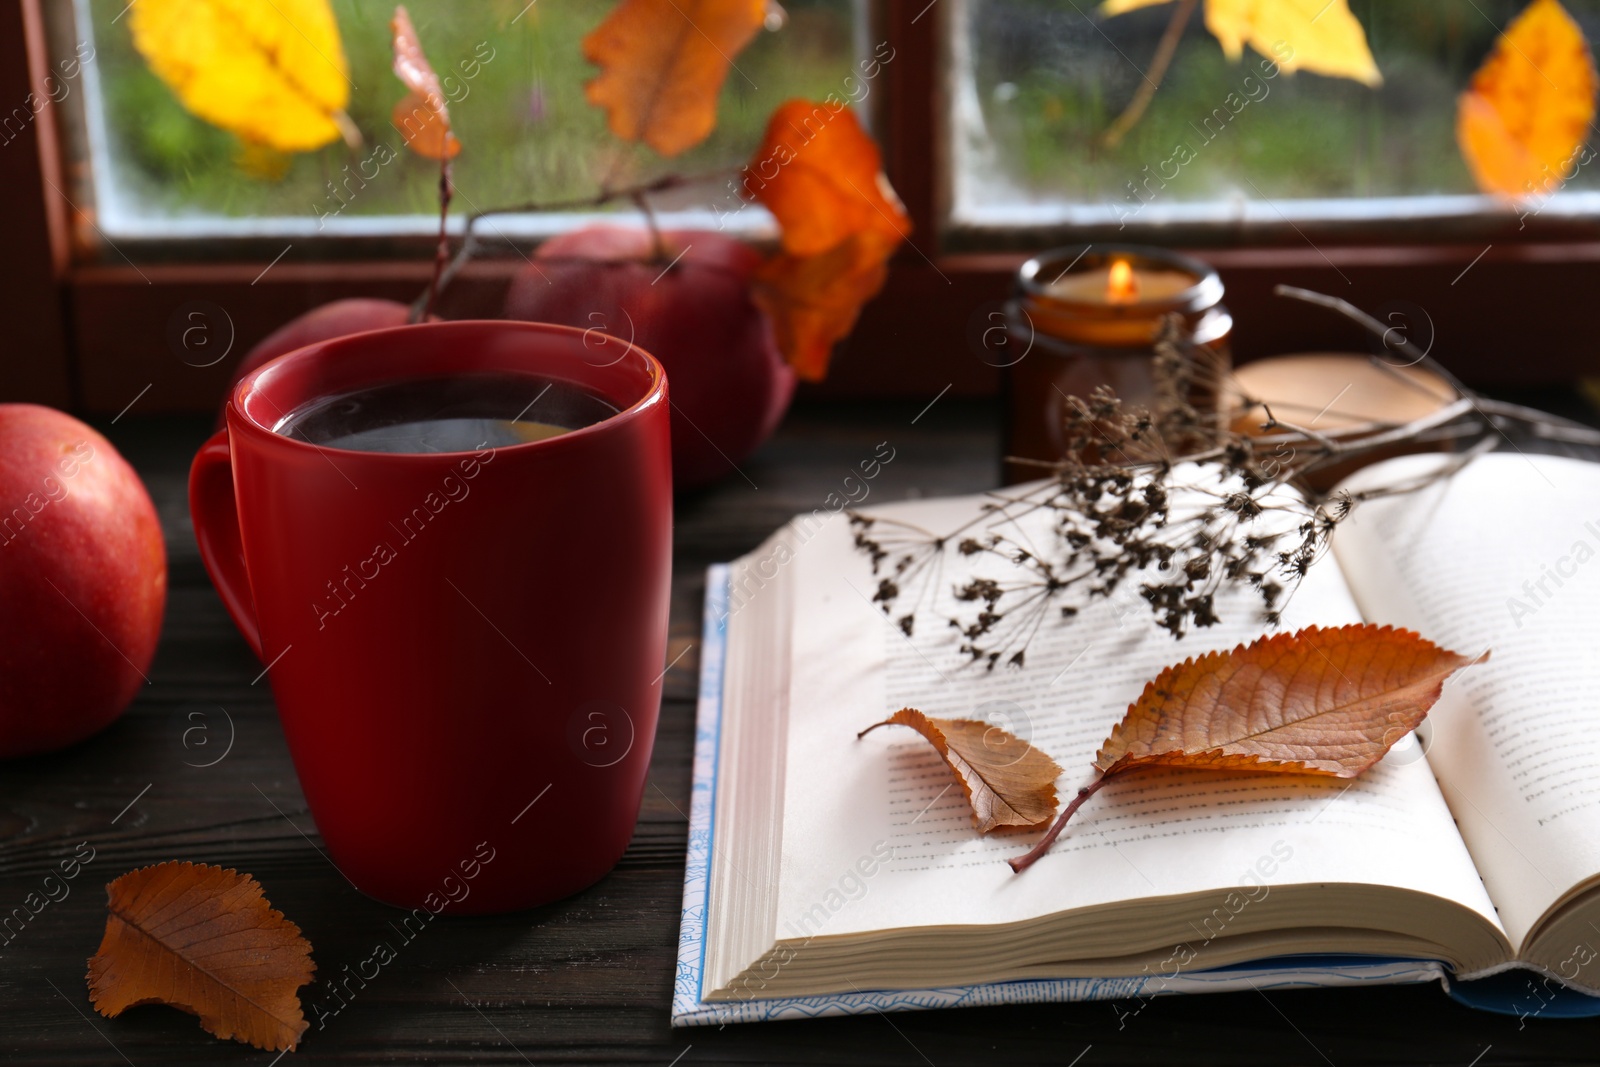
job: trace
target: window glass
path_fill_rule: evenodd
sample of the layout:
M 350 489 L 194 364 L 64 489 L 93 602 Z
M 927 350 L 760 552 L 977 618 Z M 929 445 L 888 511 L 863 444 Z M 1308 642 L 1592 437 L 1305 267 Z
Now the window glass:
M 1271 57 L 1246 46 L 1238 62 L 1230 61 L 1205 24 L 1205 3 L 1196 5 L 1147 109 L 1115 145 L 1106 135 L 1149 78 L 1161 40 L 1180 4 L 1166 2 L 1106 18 L 1092 0 L 961 0 L 951 21 L 953 206 L 957 223 L 1004 226 L 1051 221 L 1117 229 L 1179 223 L 1221 227 L 1481 215 L 1506 209 L 1478 192 L 1455 141 L 1457 99 L 1503 29 L 1526 5 L 1526 0 L 1350 0 L 1349 8 L 1363 28 L 1383 83 L 1373 88 L 1354 79 L 1278 70 Z M 1600 212 L 1600 166 L 1583 165 L 1540 212 L 1566 216 Z M 1600 0 L 1562 0 L 1591 41 L 1600 31 Z
M 187 112 L 133 48 L 126 0 L 76 0 L 76 37 L 95 51 L 84 69 L 83 123 L 98 226 L 108 235 L 169 236 L 264 232 L 425 233 L 436 225 L 438 164 L 407 154 L 389 115 L 405 91 L 392 74 L 388 24 L 393 0 L 330 0 L 348 62 L 351 120 L 362 136 L 356 147 L 340 143 L 290 157 L 254 148 Z M 604 112 L 586 103 L 583 86 L 597 71 L 583 58 L 580 41 L 612 8 L 589 0 L 406 0 L 429 60 L 440 75 L 463 150 L 454 165 L 457 211 L 593 196 L 605 181 L 624 187 L 669 172 L 685 174 L 741 165 L 759 142 L 768 114 L 792 96 L 825 97 L 852 71 L 856 14 L 851 0 L 786 0 L 783 28 L 761 34 L 736 60 L 723 89 L 717 129 L 705 143 L 676 159 L 662 160 L 645 148 L 621 144 L 607 133 Z M 704 191 L 678 197 L 687 209 L 714 196 Z

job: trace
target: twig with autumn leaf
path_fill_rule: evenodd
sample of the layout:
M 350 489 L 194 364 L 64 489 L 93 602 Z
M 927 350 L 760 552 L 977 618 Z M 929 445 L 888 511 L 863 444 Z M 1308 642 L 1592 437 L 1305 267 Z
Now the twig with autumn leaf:
M 887 262 L 911 230 L 909 217 L 883 175 L 879 150 L 842 99 L 788 101 L 776 109 L 750 162 L 739 170 L 667 176 L 627 187 L 604 186 L 591 197 L 478 209 L 468 217 L 459 249 L 451 257 L 446 222 L 450 195 L 449 160 L 458 150 L 436 82 L 401 8 L 395 24 L 396 71 L 412 92 L 396 107 L 396 122 L 413 150 L 441 161 L 439 242 L 430 284 L 413 305 L 413 321 L 432 314 L 438 298 L 480 251 L 478 222 L 497 215 L 590 209 L 628 201 L 643 214 L 657 262 L 668 260 L 651 198 L 672 190 L 737 179 L 742 197 L 766 207 L 780 225 L 780 248 L 755 271 L 751 297 L 770 317 L 779 349 L 800 377 L 816 381 L 825 375 L 833 345 L 850 332 L 863 304 L 880 290 L 887 275 Z M 600 69 L 584 90 L 589 103 L 607 110 L 609 131 L 621 141 L 643 143 L 665 158 L 675 156 L 702 142 L 715 128 L 717 97 L 736 56 L 773 17 L 772 0 L 729 3 L 623 0 L 583 42 L 585 56 Z M 427 119 L 415 136 L 398 119 L 420 108 Z M 661 27 L 690 19 L 698 33 L 663 33 Z
M 441 277 L 449 256 L 447 221 L 452 198 L 451 161 L 460 153 L 461 145 L 453 131 L 440 80 L 425 56 L 416 30 L 405 7 L 397 6 L 390 24 L 393 52 L 393 72 L 409 91 L 394 107 L 391 121 L 402 134 L 408 147 L 422 157 L 439 160 L 439 229 L 432 277 L 416 319 L 423 320 L 431 315 L 441 286 Z
M 814 381 L 825 376 L 834 344 L 850 332 L 863 305 L 883 287 L 889 259 L 912 230 L 908 215 L 882 173 L 881 155 L 844 98 L 835 92 L 821 101 L 790 100 L 776 108 L 750 163 L 734 172 L 742 201 L 762 204 L 777 219 L 781 244 L 747 280 L 751 299 L 770 317 L 779 351 L 800 377 Z M 142 0 L 128 13 L 135 47 L 190 112 L 238 135 L 247 147 L 269 153 L 304 153 L 343 139 L 357 145 L 361 138 L 348 116 L 350 77 L 337 23 L 327 0 L 299 0 L 292 25 L 266 0 L 239 0 L 260 18 L 225 17 L 219 6 L 178 0 Z M 775 0 L 620 0 L 581 45 L 598 72 L 584 87 L 587 101 L 606 112 L 609 131 L 622 144 L 643 144 L 665 159 L 703 143 L 716 126 L 718 97 L 737 56 L 763 30 L 785 22 Z M 624 187 L 607 180 L 594 196 L 474 210 L 455 255 L 446 223 L 454 193 L 452 164 L 461 150 L 443 94 L 412 21 L 402 6 L 392 19 L 393 71 L 407 90 L 390 117 L 411 152 L 439 163 L 439 227 L 429 282 L 412 306 L 412 322 L 432 316 L 450 285 L 481 248 L 476 224 L 492 215 L 633 205 L 643 214 L 657 259 L 666 258 L 652 198 L 673 189 L 729 180 L 729 171 L 668 176 Z

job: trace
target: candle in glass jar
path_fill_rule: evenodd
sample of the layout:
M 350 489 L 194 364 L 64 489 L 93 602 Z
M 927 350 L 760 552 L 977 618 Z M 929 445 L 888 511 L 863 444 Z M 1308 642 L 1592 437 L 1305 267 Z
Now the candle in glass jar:
M 1130 306 L 1145 302 L 1165 303 L 1196 285 L 1199 280 L 1195 275 L 1183 271 L 1133 265 L 1127 258 L 1116 258 L 1106 265 L 1063 274 L 1043 287 L 1043 294 L 1048 298 L 1087 304 L 1104 304 L 1114 306 Z
M 1031 259 L 1019 272 L 1016 293 L 1007 306 L 1008 351 L 1024 355 L 1006 366 L 1009 413 L 1006 449 L 1006 479 L 1011 482 L 1040 477 L 1041 464 L 1062 459 L 1068 446 L 1063 436 L 1063 420 L 1071 398 L 1090 398 L 1101 386 L 1112 390 L 1126 405 L 1148 407 L 1156 403 L 1155 349 L 1165 330 L 1175 330 L 1186 343 L 1184 350 L 1193 367 L 1188 400 L 1199 413 L 1217 413 L 1217 388 L 1229 364 L 1228 340 L 1233 320 L 1221 303 L 1223 285 L 1215 270 L 1201 262 L 1169 250 L 1133 245 L 1095 245 L 1058 249 Z

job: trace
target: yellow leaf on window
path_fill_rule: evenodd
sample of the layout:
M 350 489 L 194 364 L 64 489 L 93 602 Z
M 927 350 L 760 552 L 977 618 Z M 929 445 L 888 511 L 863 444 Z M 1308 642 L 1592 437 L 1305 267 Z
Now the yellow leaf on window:
M 1327 76 L 1349 78 L 1374 87 L 1383 81 L 1370 51 L 1362 26 L 1348 7 L 1348 0 L 1205 0 L 1205 24 L 1231 60 L 1238 61 L 1246 44 L 1275 62 L 1284 72 L 1303 70 Z M 1113 16 L 1171 0 L 1108 0 L 1098 9 L 1103 16 Z
M 1349 78 L 1374 87 L 1383 81 L 1370 51 L 1362 27 L 1349 9 L 1347 0 L 1206 0 L 1205 22 L 1230 59 L 1239 60 L 1245 43 L 1274 61 L 1285 71 L 1303 70 L 1328 76 Z
M 1118 15 L 1137 9 L 1171 2 L 1171 0 L 1105 0 L 1097 11 L 1104 17 L 1110 17 Z
M 1535 0 L 1511 23 L 1458 101 L 1457 139 L 1465 160 L 1480 190 L 1509 197 L 1552 194 L 1571 176 L 1595 113 L 1596 70 L 1583 32 L 1557 0 Z
M 156 75 L 171 88 L 188 111 L 247 140 L 284 152 L 306 152 L 341 138 L 359 140 L 344 111 L 350 94 L 347 64 L 337 25 L 326 0 L 137 0 L 128 13 L 134 44 Z

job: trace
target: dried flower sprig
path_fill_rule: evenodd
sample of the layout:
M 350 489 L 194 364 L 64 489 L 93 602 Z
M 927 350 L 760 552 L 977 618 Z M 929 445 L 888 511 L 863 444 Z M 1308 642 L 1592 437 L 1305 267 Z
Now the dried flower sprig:
M 1360 440 L 1336 439 L 1276 419 L 1268 405 L 1243 396 L 1244 409 L 1262 412 L 1264 437 L 1227 429 L 1219 412 L 1195 406 L 1194 396 L 1224 389 L 1208 352 L 1183 337 L 1174 317 L 1155 346 L 1155 400 L 1149 408 L 1129 406 L 1107 388 L 1098 389 L 1087 399 L 1069 398 L 1062 417 L 1063 459 L 1040 467 L 1049 480 L 1016 495 L 999 494 L 962 527 L 939 535 L 901 522 L 852 512 L 856 547 L 870 559 L 879 582 L 873 600 L 911 637 L 918 612 L 942 586 L 951 554 L 970 559 L 952 592 L 958 607 L 947 623 L 961 633 L 961 651 L 990 670 L 1000 663 L 1023 666 L 1029 644 L 1046 621 L 1074 618 L 1091 602 L 1131 589 L 1173 638 L 1219 622 L 1218 597 L 1224 586 L 1247 586 L 1258 596 L 1265 624 L 1275 626 L 1295 589 L 1328 549 L 1335 530 L 1361 500 L 1413 491 L 1446 478 L 1496 443 L 1509 425 L 1557 440 L 1600 444 L 1600 432 L 1543 413 L 1476 397 L 1422 352 L 1401 352 L 1410 363 L 1427 365 L 1458 389 L 1460 399 L 1411 424 L 1386 426 Z M 1424 476 L 1358 493 L 1321 494 L 1305 488 L 1305 477 L 1332 464 L 1404 442 L 1459 442 L 1456 456 Z M 1279 294 L 1333 308 L 1390 341 L 1383 325 L 1338 299 L 1280 287 Z M 1051 540 L 1042 548 L 1031 543 L 1016 523 L 1039 510 L 1051 512 Z

